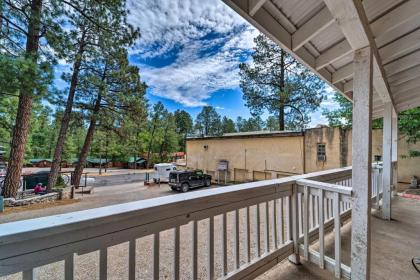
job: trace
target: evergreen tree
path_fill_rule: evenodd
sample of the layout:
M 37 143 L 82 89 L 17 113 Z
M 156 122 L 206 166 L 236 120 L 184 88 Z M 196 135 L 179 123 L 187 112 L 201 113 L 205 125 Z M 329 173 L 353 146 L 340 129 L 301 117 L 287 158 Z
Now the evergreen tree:
M 98 122 L 101 121 L 111 126 L 119 125 L 125 117 L 133 117 L 139 122 L 143 121 L 141 117 L 144 111 L 144 101 L 145 85 L 140 81 L 139 70 L 137 67 L 129 65 L 127 52 L 123 49 L 114 50 L 104 49 L 102 51 L 104 58 L 100 57 L 85 64 L 90 65 L 80 73 L 80 85 L 77 91 L 77 101 L 82 105 L 84 109 L 90 112 L 89 120 L 89 125 L 83 146 L 80 152 L 79 159 L 74 172 L 74 184 L 78 185 L 85 165 Z
M 265 124 L 265 129 L 269 131 L 278 131 L 279 129 L 279 125 L 278 118 L 275 116 L 269 116 L 266 121 Z
M 151 158 L 153 150 L 153 147 L 155 143 L 155 135 L 156 135 L 159 128 L 161 128 L 163 123 L 164 117 L 167 113 L 167 111 L 164 106 L 160 101 L 153 106 L 153 110 L 150 114 L 150 119 L 148 123 L 148 133 L 143 135 L 147 140 L 148 144 L 147 153 L 147 163 L 149 167 L 151 166 L 152 162 L 152 158 Z
M 236 132 L 235 124 L 233 120 L 224 116 L 222 120 L 222 124 L 221 125 L 222 129 L 222 133 L 232 133 Z
M 68 30 L 65 37 L 67 43 L 57 48 L 57 52 L 61 54 L 61 56 L 69 61 L 73 62 L 72 73 L 63 77 L 70 83 L 67 99 L 60 129 L 58 136 L 52 165 L 47 187 L 49 190 L 55 185 L 58 175 L 64 145 L 69 124 L 75 96 L 79 82 L 82 67 L 87 71 L 97 72 L 96 68 L 90 69 L 90 61 L 98 57 L 102 57 L 105 51 L 113 50 L 122 46 L 130 46 L 138 38 L 139 34 L 138 30 L 133 29 L 126 21 L 127 14 L 124 0 L 108 0 L 101 4 L 95 0 L 79 0 L 70 2 L 64 1 L 72 8 L 68 9 L 64 9 L 67 21 L 65 24 L 73 27 Z
M 187 111 L 177 109 L 174 113 L 176 129 L 176 132 L 181 135 L 179 145 L 182 149 L 182 151 L 185 151 L 185 148 L 186 138 L 189 134 L 193 132 L 193 121 L 191 116 Z
M 195 127 L 200 133 L 201 134 L 205 136 L 213 136 L 220 135 L 222 131 L 221 130 L 221 117 L 212 106 L 204 106 L 202 110 L 197 116 L 195 124 Z
M 240 86 L 244 94 L 244 98 L 253 115 L 260 115 L 266 110 L 270 113 L 274 114 L 278 117 L 280 131 L 288 127 L 296 128 L 296 122 L 302 127 L 310 122 L 308 114 L 316 110 L 323 99 L 324 83 L 316 76 L 264 35 L 259 35 L 254 39 L 255 43 L 254 53 L 252 55 L 253 61 L 240 64 Z M 301 114 L 305 116 L 303 120 Z
M 51 72 L 49 68 L 48 53 L 46 49 L 42 59 L 40 53 L 42 39 L 52 39 L 59 31 L 59 27 L 53 20 L 58 16 L 54 12 L 53 1 L 45 3 L 41 0 L 1 1 L 0 48 L 0 77 L 7 77 L 13 80 L 7 79 L 1 81 L 6 86 L 1 90 L 9 90 L 13 93 L 18 93 L 19 97 L 12 137 L 8 169 L 4 182 L 3 195 L 7 197 L 15 197 L 19 186 L 26 145 L 28 140 L 31 113 L 34 99 L 42 96 L 51 80 Z M 11 69 L 12 75 L 8 74 Z M 20 70 L 15 74 L 16 69 Z M 50 33 L 51 29 L 55 31 Z

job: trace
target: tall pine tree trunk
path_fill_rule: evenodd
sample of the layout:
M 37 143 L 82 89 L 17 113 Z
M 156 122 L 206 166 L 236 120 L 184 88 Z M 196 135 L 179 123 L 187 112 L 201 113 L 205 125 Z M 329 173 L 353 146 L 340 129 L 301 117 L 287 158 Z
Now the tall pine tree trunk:
M 33 88 L 23 85 L 20 91 L 16 120 L 13 133 L 8 169 L 4 182 L 4 191 L 3 195 L 6 197 L 16 197 L 20 182 L 20 180 L 24 159 L 25 149 L 28 137 L 30 120 L 32 108 L 32 101 Z M 31 60 L 36 64 L 38 60 L 39 45 L 41 22 L 42 0 L 33 0 L 31 3 L 31 9 L 28 27 L 28 31 L 25 54 L 26 58 Z
M 153 124 L 153 130 L 152 128 L 151 136 L 148 147 L 147 160 L 147 165 L 149 169 L 151 167 L 151 163 L 150 159 L 152 150 L 153 139 L 155 131 L 155 124 Z
M 284 57 L 285 55 L 283 50 L 281 50 L 281 66 L 280 72 L 281 70 L 280 77 L 280 94 L 283 94 L 284 90 L 285 80 L 285 66 Z M 284 99 L 283 101 L 281 96 L 280 98 L 279 115 L 279 130 L 281 131 L 285 130 L 285 123 L 284 104 Z
M 81 66 L 84 49 L 85 32 L 83 32 L 80 43 L 78 52 L 76 56 L 76 61 L 74 62 L 69 94 L 67 99 L 66 106 L 61 123 L 61 125 L 56 144 L 53 160 L 48 178 L 48 183 L 47 190 L 50 191 L 55 185 L 57 180 L 61 162 L 66 136 L 70 122 L 74 99 L 75 94 L 78 83 L 79 74 Z
M 80 181 L 87 158 L 93 139 L 94 134 L 96 129 L 97 118 L 97 114 L 98 114 L 100 110 L 100 106 L 102 97 L 102 93 L 99 93 L 93 110 L 88 130 L 86 135 L 85 140 L 80 153 L 78 162 L 76 166 L 73 174 L 74 178 L 73 184 L 76 186 L 80 186 Z

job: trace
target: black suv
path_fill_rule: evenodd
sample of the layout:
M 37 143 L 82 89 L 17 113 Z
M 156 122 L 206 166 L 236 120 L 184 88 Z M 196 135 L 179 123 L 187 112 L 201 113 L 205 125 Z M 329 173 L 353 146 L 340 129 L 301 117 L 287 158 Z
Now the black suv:
M 194 188 L 206 186 L 207 187 L 211 185 L 211 176 L 203 173 L 201 170 L 195 170 L 191 171 L 187 170 L 182 171 L 181 170 L 175 171 L 170 172 L 169 179 L 169 185 L 172 190 L 176 191 L 187 192 L 190 188 Z

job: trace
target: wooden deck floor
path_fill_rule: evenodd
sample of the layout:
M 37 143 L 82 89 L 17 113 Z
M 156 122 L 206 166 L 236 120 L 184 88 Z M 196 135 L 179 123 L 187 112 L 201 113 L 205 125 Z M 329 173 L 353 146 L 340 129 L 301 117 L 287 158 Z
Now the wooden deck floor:
M 411 280 L 420 279 L 420 274 L 416 272 L 411 263 L 412 256 L 420 256 L 420 201 L 398 197 L 393 200 L 393 221 L 385 221 L 373 215 L 371 220 L 372 224 L 372 242 L 371 265 L 371 279 L 375 279 Z M 300 280 L 309 279 L 335 279 L 333 275 L 326 271 L 320 269 L 315 265 L 302 261 L 302 265 L 297 266 L 290 263 L 286 260 L 259 277 L 258 280 L 296 279 Z M 342 245 L 343 253 L 342 257 L 345 264 L 350 265 L 350 241 L 351 223 L 349 223 L 342 228 Z M 328 235 L 326 242 L 327 255 L 333 258 L 334 252 L 333 239 Z

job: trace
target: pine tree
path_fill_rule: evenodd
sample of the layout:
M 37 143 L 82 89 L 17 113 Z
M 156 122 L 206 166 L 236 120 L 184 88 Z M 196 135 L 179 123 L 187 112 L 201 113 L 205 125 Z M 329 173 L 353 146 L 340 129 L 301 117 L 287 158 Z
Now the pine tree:
M 128 56 L 127 51 L 123 48 L 115 50 L 103 49 L 102 51 L 104 58 L 95 59 L 87 63 L 89 67 L 82 71 L 80 85 L 77 91 L 78 95 L 77 100 L 84 110 L 90 111 L 89 121 L 89 125 L 83 146 L 80 152 L 79 159 L 74 172 L 74 184 L 78 186 L 82 174 L 98 123 L 101 121 L 109 126 L 113 126 L 117 125 L 126 117 L 134 117 L 140 122 L 142 121 L 141 116 L 144 111 L 144 104 L 145 84 L 140 81 L 139 70 L 137 67 L 129 65 Z M 124 43 L 119 47 L 125 47 Z
M 192 133 L 193 129 L 193 121 L 191 116 L 187 111 L 177 109 L 174 113 L 176 129 L 176 132 L 181 135 L 179 145 L 182 149 L 182 151 L 185 151 L 185 145 L 188 134 Z
M 310 122 L 309 113 L 317 109 L 323 99 L 324 82 L 313 74 L 301 64 L 283 50 L 276 44 L 263 35 L 259 35 L 254 39 L 255 43 L 254 53 L 252 55 L 253 61 L 240 64 L 240 86 L 244 94 L 243 96 L 253 115 L 260 115 L 266 110 L 270 113 L 278 116 L 279 127 L 282 131 L 287 127 L 296 127 L 296 123 L 303 126 Z M 304 117 L 302 121 L 302 113 Z
M 57 178 L 68 128 L 70 123 L 70 119 L 76 91 L 79 84 L 80 72 L 85 63 L 90 61 L 95 58 L 102 55 L 104 50 L 111 50 L 120 47 L 121 44 L 129 46 L 138 38 L 139 34 L 138 30 L 133 29 L 126 21 L 125 0 L 108 0 L 104 3 L 100 3 L 94 0 L 85 1 L 80 0 L 71 2 L 63 1 L 67 4 L 70 5 L 71 9 L 65 10 L 68 21 L 68 25 L 74 27 L 67 32 L 66 37 L 68 43 L 57 50 L 66 59 L 73 62 L 72 74 L 64 78 L 70 83 L 67 100 L 57 141 L 47 187 L 49 191 L 55 185 Z M 97 69 L 91 69 L 93 72 Z
M 236 132 L 235 124 L 233 120 L 224 116 L 222 120 L 222 124 L 221 125 L 222 129 L 222 133 L 232 133 Z
M 6 197 L 14 197 L 17 195 L 24 159 L 26 145 L 28 140 L 30 120 L 34 98 L 41 96 L 51 80 L 44 76 L 50 72 L 48 70 L 49 64 L 46 60 L 41 61 L 40 57 L 41 39 L 49 33 L 53 37 L 49 32 L 53 28 L 58 34 L 58 29 L 52 20 L 55 16 L 51 11 L 51 3 L 44 7 L 42 0 L 24 0 L 20 1 L 1 1 L 1 5 L 0 43 L 1 63 L 5 62 L 12 64 L 19 65 L 20 72 L 15 77 L 15 83 L 10 84 L 3 80 L 2 81 L 10 91 L 10 87 L 16 87 L 19 97 L 11 144 L 8 170 L 4 182 L 3 195 Z M 6 69 L 0 65 L 0 70 Z M 12 58 L 12 62 L 6 58 Z M 44 57 L 48 56 L 46 51 Z M 5 76 L 3 72 L 0 76 Z
M 213 136 L 220 135 L 221 133 L 221 117 L 212 106 L 204 106 L 202 110 L 197 116 L 195 124 L 195 127 L 200 133 L 201 134 L 205 136 Z

